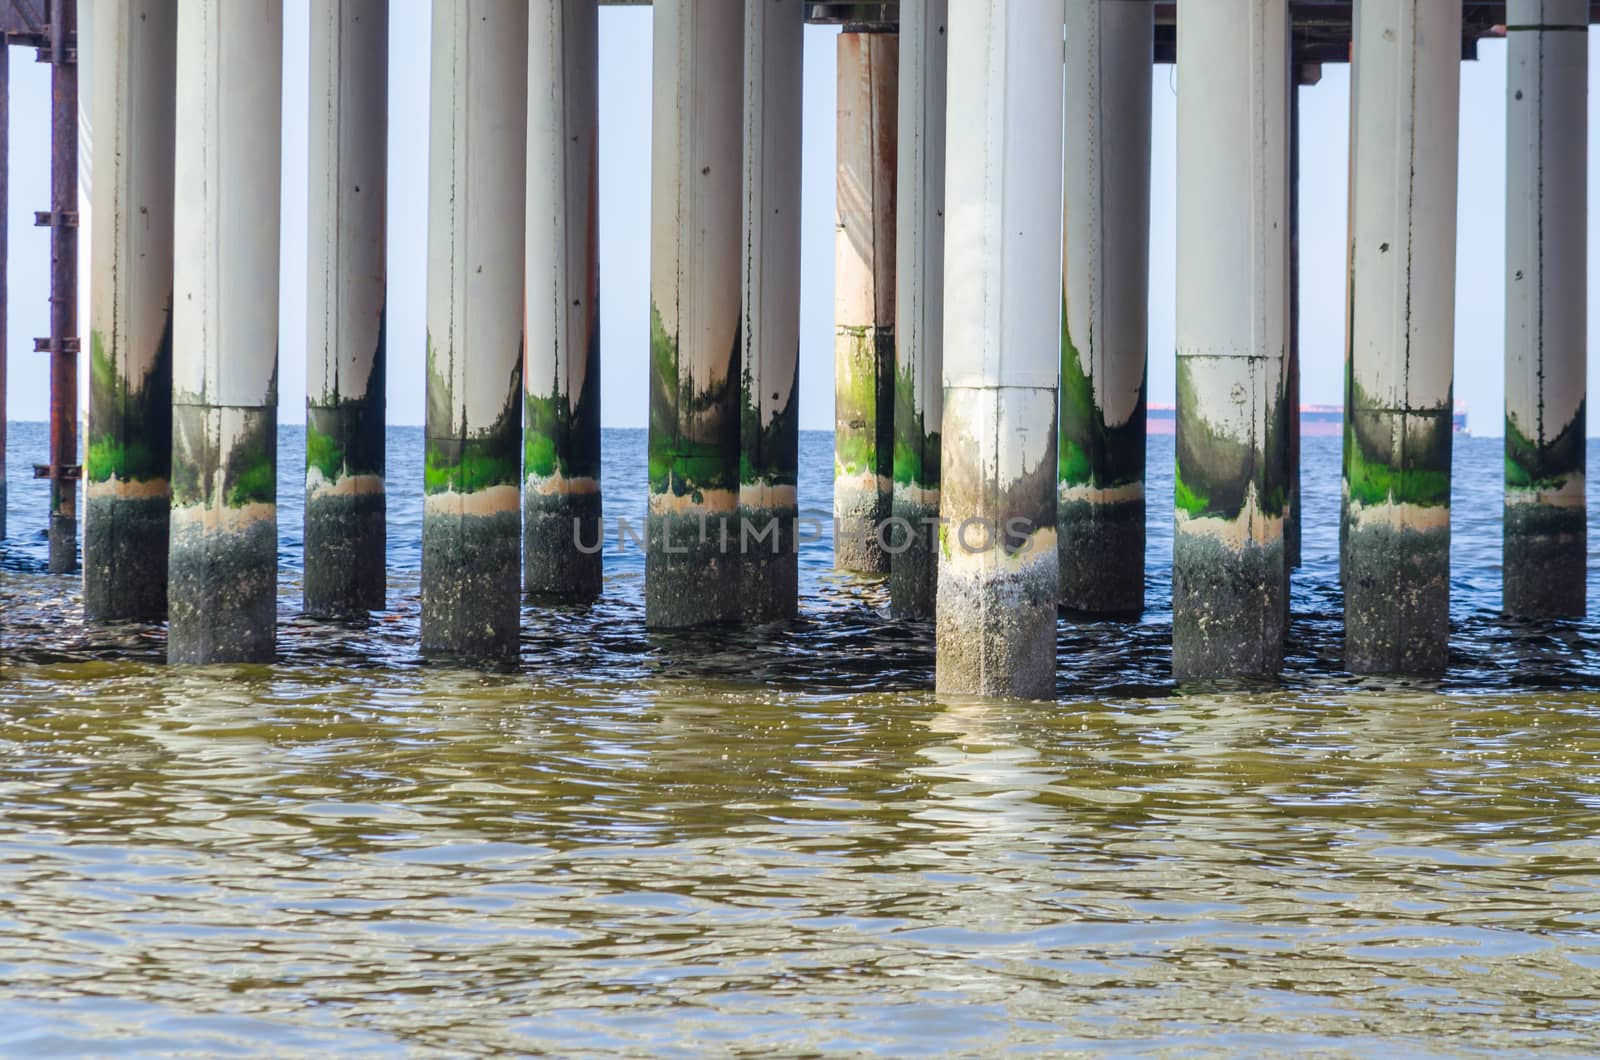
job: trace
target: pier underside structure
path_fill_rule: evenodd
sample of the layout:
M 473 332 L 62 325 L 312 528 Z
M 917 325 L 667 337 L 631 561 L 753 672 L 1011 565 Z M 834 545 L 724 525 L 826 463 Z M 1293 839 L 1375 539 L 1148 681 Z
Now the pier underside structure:
M 1270 675 L 1280 669 L 1297 546 L 1296 93 L 1325 63 L 1354 62 L 1341 563 L 1351 670 L 1435 674 L 1448 663 L 1449 527 L 1458 66 L 1485 36 L 1508 36 L 1505 611 L 1536 619 L 1585 612 L 1586 34 L 1600 7 L 1585 0 L 1049 0 L 656 1 L 649 302 L 649 489 L 644 623 L 654 629 L 787 620 L 797 613 L 798 376 L 799 350 L 799 259 L 800 211 L 803 22 L 838 24 L 834 515 L 837 566 L 889 578 L 895 612 L 936 621 L 941 691 L 1048 698 L 1054 686 L 1056 609 L 1125 616 L 1144 607 L 1150 63 L 1180 62 L 1175 543 L 1173 669 L 1180 680 Z M 51 443 L 34 473 L 51 484 L 50 568 L 76 570 L 77 494 L 84 481 L 84 602 L 90 621 L 167 620 L 173 661 L 270 659 L 277 606 L 276 440 L 282 0 L 0 0 L 0 34 L 53 66 L 50 273 Z M 604 592 L 600 490 L 596 0 L 433 0 L 421 645 L 429 656 L 500 664 L 517 658 L 521 598 L 582 603 Z M 384 607 L 387 20 L 417 15 L 381 0 L 312 0 L 305 612 L 343 621 Z M 92 298 L 87 351 L 76 336 L 78 15 L 94 33 Z M 78 460 L 77 373 L 85 351 L 91 380 L 83 465 Z M 0 117 L 7 105 L 5 49 L 0 49 Z

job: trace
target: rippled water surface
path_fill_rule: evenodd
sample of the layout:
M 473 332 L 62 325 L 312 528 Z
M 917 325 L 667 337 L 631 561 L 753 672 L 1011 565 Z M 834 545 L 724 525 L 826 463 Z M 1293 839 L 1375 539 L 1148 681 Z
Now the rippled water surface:
M 1363 682 L 1340 673 L 1336 439 L 1305 439 L 1306 566 L 1296 574 L 1289 662 L 1280 685 L 1176 691 L 1169 680 L 1170 438 L 1152 438 L 1150 609 L 1139 623 L 1061 623 L 1055 705 L 946 700 L 933 696 L 931 629 L 887 618 L 884 586 L 834 574 L 825 537 L 802 553 L 803 617 L 791 628 L 660 637 L 642 630 L 642 555 L 610 549 L 605 600 L 593 608 L 527 608 L 518 671 L 488 675 L 423 666 L 417 656 L 421 433 L 401 428 L 391 435 L 390 610 L 357 628 L 299 618 L 299 431 L 282 433 L 280 661 L 268 667 L 166 668 L 161 627 L 84 628 L 75 581 L 44 574 L 44 487 L 20 476 L 45 450 L 41 425 L 11 426 L 9 540 L 1 545 L 4 667 L 0 675 L 0 1053 L 353 1054 L 825 1052 L 935 1053 L 1046 1049 L 1353 1055 L 1600 1051 L 1600 628 L 1593 621 L 1531 626 L 1499 618 L 1499 440 L 1457 439 L 1452 672 L 1438 685 Z M 606 433 L 607 513 L 643 519 L 643 431 Z M 829 522 L 829 436 L 802 439 L 802 514 Z

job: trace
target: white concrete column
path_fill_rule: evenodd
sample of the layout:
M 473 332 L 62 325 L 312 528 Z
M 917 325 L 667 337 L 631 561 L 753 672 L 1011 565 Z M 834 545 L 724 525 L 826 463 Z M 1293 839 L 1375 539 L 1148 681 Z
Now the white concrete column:
M 1062 7 L 1033 0 L 962 0 L 950 7 L 944 302 L 944 402 L 941 439 L 943 529 L 937 591 L 937 687 L 940 692 L 1050 698 L 1054 689 L 1058 564 L 1056 534 L 1056 418 L 1060 296 L 1062 97 Z
M 800 0 L 745 0 L 743 227 L 742 284 L 743 296 L 741 428 L 740 541 L 743 569 L 739 594 L 746 620 L 762 622 L 792 617 L 797 611 L 798 554 L 796 546 L 798 449 L 798 397 L 803 55 L 803 6 Z
M 1448 652 L 1449 557 L 1458 110 L 1462 14 L 1458 0 L 1356 0 L 1352 79 L 1353 160 L 1350 343 L 1343 496 L 1346 665 L 1354 672 L 1438 673 L 1445 668 Z
M 646 625 L 656 629 L 725 621 L 739 616 L 739 529 L 734 518 L 739 492 L 740 423 L 741 201 L 743 22 L 736 7 L 708 4 L 700 0 L 658 0 L 654 8 L 651 277 L 651 361 L 648 537 L 646 563 Z
M 905 0 L 900 9 L 895 312 L 894 445 L 891 531 L 882 536 L 889 542 L 891 608 L 898 614 L 917 617 L 932 617 L 936 608 L 942 402 L 946 88 L 948 53 L 948 0 Z
M 599 596 L 602 586 L 600 462 L 601 458 L 597 155 L 598 105 L 598 18 L 596 0 L 537 0 L 531 5 L 528 88 L 526 285 L 527 289 L 527 352 L 525 368 L 523 532 L 524 588 L 545 598 L 581 600 Z
M 429 168 L 427 320 L 427 407 L 422 575 L 422 649 L 428 655 L 473 659 L 515 660 L 518 650 L 520 602 L 520 492 L 522 444 L 522 367 L 527 139 L 528 6 L 525 0 L 435 0 L 433 8 Z
M 837 39 L 837 161 L 835 295 L 835 420 L 834 545 L 836 566 L 850 571 L 887 573 L 890 559 L 878 542 L 878 529 L 891 514 L 894 429 L 894 321 L 895 317 L 898 35 L 878 32 L 842 32 Z
M 1588 4 L 1583 0 L 1512 0 L 1508 3 L 1506 424 L 1504 540 L 1504 611 L 1527 616 L 1583 616 L 1586 610 L 1586 545 L 1587 169 Z
M 308 234 L 306 488 L 304 519 L 304 608 L 309 615 L 353 616 L 385 607 L 385 364 L 388 0 L 311 0 Z
M 1062 605 L 1085 612 L 1137 612 L 1143 608 L 1145 531 L 1145 451 L 1151 92 L 1153 5 L 1146 0 L 1066 0 L 1066 116 L 1060 428 L 1058 490 Z
M 90 245 L 92 271 L 83 566 L 85 614 L 90 620 L 163 619 L 167 612 L 167 572 L 172 425 L 173 204 L 178 0 L 96 0 L 90 20 L 97 28 L 91 107 L 99 148 L 93 153 L 92 206 L 100 221 Z
M 168 653 L 172 662 L 263 661 L 273 657 L 277 598 L 276 456 L 282 62 L 282 13 L 280 0 L 183 0 L 178 11 L 175 194 L 173 348 L 173 428 Z
M 1283 546 L 1284 476 L 1288 405 L 1285 397 L 1288 294 L 1288 33 L 1286 0 L 1239 0 L 1225 5 L 1179 5 L 1177 52 L 1179 65 L 1176 342 L 1177 378 L 1176 499 L 1173 584 L 1175 676 L 1180 680 L 1277 672 L 1282 662 L 1286 582 Z

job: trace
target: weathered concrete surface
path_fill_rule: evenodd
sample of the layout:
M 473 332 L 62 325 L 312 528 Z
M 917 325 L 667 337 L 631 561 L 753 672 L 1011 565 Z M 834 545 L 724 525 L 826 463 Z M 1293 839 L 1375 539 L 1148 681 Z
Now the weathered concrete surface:
M 1198 532 L 1192 525 L 1175 537 L 1173 588 L 1174 626 L 1173 671 L 1178 680 L 1275 674 L 1282 666 L 1286 585 L 1280 520 L 1263 520 L 1276 525 L 1276 533 L 1261 533 L 1243 543 L 1230 539 L 1228 522 L 1206 518 L 1195 522 L 1217 522 L 1219 533 Z M 1184 513 L 1179 513 L 1179 526 L 1190 521 Z
M 1357 673 L 1436 674 L 1444 671 L 1449 660 L 1449 542 L 1448 509 L 1416 509 L 1406 505 L 1387 505 L 1374 509 L 1346 506 L 1350 564 L 1346 577 L 1346 667 Z
M 675 507 L 665 504 L 652 507 L 647 518 L 647 586 L 652 586 L 646 600 L 646 626 L 653 629 L 682 628 L 731 622 L 742 616 L 742 605 L 737 596 L 744 566 L 734 492 L 723 490 L 703 494 L 700 502 L 686 502 Z
M 196 509 L 174 511 L 171 523 L 169 638 L 168 661 L 172 663 L 270 662 L 275 652 L 277 525 L 272 512 L 229 514 L 220 528 Z
M 465 498 L 450 494 L 430 495 L 424 511 L 422 589 L 422 651 L 427 658 L 450 662 L 511 664 L 517 660 L 520 634 L 519 550 L 519 516 L 514 485 L 478 492 Z M 471 499 L 484 513 L 463 512 L 461 501 Z M 490 508 L 485 493 L 498 503 Z
M 385 451 L 388 6 L 385 0 L 315 0 L 311 5 L 310 89 L 307 306 L 307 415 L 304 532 L 304 611 L 316 617 L 353 617 L 385 607 Z
M 520 532 L 524 394 L 525 254 L 529 6 L 519 0 L 438 0 L 433 9 L 430 121 L 427 316 L 428 329 L 422 569 L 422 651 L 428 657 L 460 662 L 506 663 L 516 660 L 521 595 Z
M 227 5 L 179 4 L 176 50 L 175 202 L 173 274 L 171 532 L 170 536 L 168 658 L 178 662 L 267 661 L 274 656 L 277 551 L 276 480 L 282 62 L 282 10 L 274 0 L 231 0 Z
M 917 0 L 901 5 L 899 68 L 896 248 L 893 483 L 890 514 L 895 523 L 889 553 L 891 610 L 906 617 L 930 617 L 936 610 L 942 399 L 945 165 L 945 113 L 947 97 L 948 0 Z
M 896 483 L 891 517 L 881 531 L 880 543 L 891 558 L 890 583 L 891 611 L 900 617 L 929 618 L 936 614 L 939 553 L 939 519 L 938 490 L 925 490 L 912 483 Z M 930 444 L 939 445 L 939 432 L 932 432 Z
M 523 498 L 522 539 L 523 588 L 532 596 L 553 602 L 594 600 L 600 596 L 603 588 L 603 545 L 602 498 L 597 486 L 580 493 L 565 481 L 550 494 L 529 491 L 537 488 L 525 483 Z
M 864 573 L 886 573 L 890 558 L 877 546 L 877 527 L 891 515 L 894 456 L 897 125 L 899 40 L 896 34 L 845 32 L 837 40 L 837 163 L 835 297 L 835 419 L 834 542 L 836 567 Z
M 1142 492 L 1138 499 L 1120 503 L 1076 499 L 1076 493 L 1062 490 L 1058 497 L 1061 568 L 1060 604 L 1067 609 L 1091 614 L 1132 615 L 1142 611 L 1144 601 L 1146 509 Z
M 168 660 L 175 663 L 263 662 L 274 658 L 277 599 L 276 407 L 223 407 L 186 404 L 174 407 L 171 529 L 168 568 L 169 579 Z
M 528 88 L 526 295 L 528 336 L 524 381 L 523 585 L 530 594 L 554 600 L 590 600 L 600 595 L 603 582 L 602 552 L 592 548 L 601 533 L 600 461 L 601 457 L 597 157 L 598 34 L 596 5 L 588 0 L 541 0 L 531 5 Z
M 174 146 L 177 0 L 96 0 L 93 12 L 97 66 L 92 104 L 96 137 L 92 183 L 97 235 L 91 244 L 92 292 L 89 352 L 90 379 L 84 469 L 84 608 L 89 621 L 160 620 L 167 615 L 167 567 L 171 453 Z
M 952 265 L 944 274 L 944 400 L 941 430 L 941 535 L 936 618 L 938 693 L 1054 698 L 1058 568 L 1056 501 L 1062 115 L 1062 8 L 1025 0 L 963 0 L 950 5 L 945 239 Z
M 331 404 L 313 404 L 308 407 L 306 443 L 307 459 L 305 508 L 303 522 L 305 556 L 304 610 L 315 617 L 352 617 L 383 608 L 386 602 L 386 517 L 383 374 L 381 367 L 372 376 L 367 394 L 360 398 L 335 398 Z
M 1188 72 L 1179 98 L 1178 185 L 1177 415 L 1173 592 L 1174 622 L 1173 668 L 1178 681 L 1276 674 L 1282 661 L 1287 579 L 1283 541 L 1288 403 L 1286 399 L 1288 208 L 1287 175 L 1288 96 L 1287 9 L 1284 0 L 1247 0 L 1223 6 L 1179 6 L 1179 60 Z
M 1510 614 L 1533 618 L 1574 617 L 1586 614 L 1585 564 L 1587 541 L 1586 513 L 1582 506 L 1559 507 L 1545 504 L 1507 504 L 1504 514 L 1504 537 L 1506 561 L 1504 565 L 1504 610 Z
M 1060 603 L 1069 610 L 1131 614 L 1143 608 L 1145 533 L 1144 511 L 1151 82 L 1149 71 L 1153 5 L 1070 0 L 1066 8 L 1066 117 L 1060 425 L 1058 483 Z
M 948 522 L 941 530 L 936 630 L 937 642 L 936 684 L 939 691 L 1039 699 L 1054 698 L 1056 664 L 1055 649 L 1058 581 L 1055 498 L 1054 414 L 1057 395 L 1053 386 L 950 387 L 946 394 L 943 504 Z
M 787 621 L 798 613 L 798 550 L 796 513 L 792 489 L 776 488 L 770 495 L 774 503 L 770 507 L 757 503 L 750 491 L 742 491 L 737 527 L 741 537 L 737 547 L 742 558 L 739 593 L 743 620 L 753 624 Z
M 740 433 L 741 452 L 738 509 L 743 564 L 738 592 L 745 621 L 759 623 L 790 619 L 798 612 L 797 485 L 798 469 L 798 395 L 803 56 L 803 11 L 791 0 L 753 0 L 745 6 L 743 220 Z
M 1508 4 L 1505 493 L 1503 555 L 1505 613 L 1528 617 L 1580 617 L 1586 613 L 1586 569 L 1587 197 L 1588 4 L 1581 0 L 1513 0 Z
M 1397 0 L 1385 5 L 1363 5 L 1356 23 L 1352 75 L 1352 241 L 1349 289 L 1349 342 L 1342 519 L 1347 667 L 1353 671 L 1428 675 L 1442 672 L 1448 658 L 1449 526 L 1452 425 L 1457 146 L 1462 5 L 1451 0 Z
M 318 479 L 309 482 L 304 522 L 304 540 L 308 558 L 304 574 L 304 606 L 307 614 L 317 617 L 352 617 L 385 608 L 386 500 L 380 475 L 346 476 L 331 486 Z M 309 560 L 314 551 L 318 561 Z
M 1453 425 L 1450 404 L 1431 410 L 1397 411 L 1375 408 L 1358 384 L 1351 384 L 1356 400 L 1346 423 L 1342 516 L 1347 668 L 1356 673 L 1433 674 L 1442 672 L 1448 660 L 1449 596 L 1450 476 Z
M 741 614 L 738 510 L 741 444 L 741 205 L 743 21 L 696 0 L 664 0 L 655 4 L 653 66 L 650 404 L 645 605 L 647 628 L 660 629 L 732 621 Z
M 104 485 L 91 483 L 86 486 L 86 517 L 84 527 L 84 604 L 86 617 L 96 621 L 161 621 L 167 614 L 170 495 L 164 478 L 159 488 L 142 497 L 115 480 Z

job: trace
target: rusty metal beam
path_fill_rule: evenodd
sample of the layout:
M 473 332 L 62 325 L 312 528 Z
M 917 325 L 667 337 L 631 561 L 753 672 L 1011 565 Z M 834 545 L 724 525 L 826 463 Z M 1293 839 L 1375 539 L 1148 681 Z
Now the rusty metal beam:
M 77 451 L 78 406 L 77 266 L 78 256 L 78 130 L 77 0 L 51 0 L 49 7 L 49 47 L 37 56 L 52 65 L 52 91 L 51 210 L 35 218 L 51 229 L 51 255 L 50 334 L 47 345 L 51 361 L 50 462 L 43 477 L 50 478 L 49 567 L 52 573 L 68 573 L 77 569 L 77 491 L 80 472 Z
M 1291 0 L 1290 7 L 1293 24 L 1292 56 L 1299 64 L 1344 63 L 1349 61 L 1353 0 Z M 1464 60 L 1476 59 L 1476 43 L 1481 39 L 1504 36 L 1506 0 L 1463 0 L 1462 55 Z M 1156 4 L 1153 58 L 1159 63 L 1173 62 L 1175 57 L 1177 0 L 1160 0 Z M 1600 0 L 1590 0 L 1590 23 L 1600 22 Z

